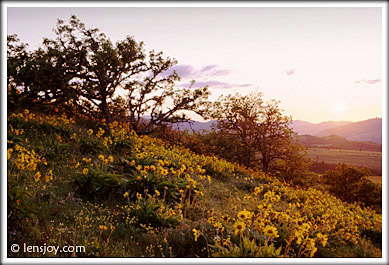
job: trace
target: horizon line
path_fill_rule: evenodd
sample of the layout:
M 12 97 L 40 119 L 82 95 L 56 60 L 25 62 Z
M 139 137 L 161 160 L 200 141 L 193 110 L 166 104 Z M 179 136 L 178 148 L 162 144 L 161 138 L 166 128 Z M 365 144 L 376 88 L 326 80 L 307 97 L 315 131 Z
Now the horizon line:
M 380 117 L 376 116 L 378 117 L 364 119 L 360 120 L 353 121 L 351 120 L 326 120 L 317 122 L 307 121 L 309 120 L 297 119 L 292 119 L 291 123 L 292 122 L 293 124 L 293 121 L 299 121 L 308 122 L 312 124 L 318 124 L 326 122 L 349 122 L 353 123 L 360 122 L 368 120 L 377 119 L 382 119 L 384 118 Z M 213 120 L 205 120 L 201 121 L 198 119 L 197 119 L 192 118 L 187 120 L 194 121 L 205 123 L 211 121 L 215 121 Z

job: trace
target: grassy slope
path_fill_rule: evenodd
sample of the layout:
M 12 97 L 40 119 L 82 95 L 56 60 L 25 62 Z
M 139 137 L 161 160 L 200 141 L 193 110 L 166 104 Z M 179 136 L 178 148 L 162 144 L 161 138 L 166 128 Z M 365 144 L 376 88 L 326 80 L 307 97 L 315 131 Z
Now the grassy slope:
M 8 137 L 8 238 L 10 243 L 65 245 L 84 245 L 87 253 L 78 253 L 74 256 L 103 257 L 194 257 L 222 256 L 247 257 L 251 256 L 320 257 L 376 257 L 381 255 L 381 216 L 370 210 L 344 203 L 334 197 L 313 189 L 303 190 L 293 188 L 271 177 L 213 157 L 201 156 L 176 146 L 170 146 L 157 139 L 137 136 L 125 127 L 117 124 L 108 126 L 94 122 L 75 122 L 65 117 L 55 116 L 33 115 L 25 112 L 9 116 Z M 40 256 L 36 253 L 7 253 L 11 256 Z

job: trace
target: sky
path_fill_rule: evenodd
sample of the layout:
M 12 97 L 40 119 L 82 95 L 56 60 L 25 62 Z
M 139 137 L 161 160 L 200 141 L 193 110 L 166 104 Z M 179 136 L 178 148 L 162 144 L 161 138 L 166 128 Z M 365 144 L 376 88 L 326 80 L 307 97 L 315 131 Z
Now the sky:
M 194 79 L 198 86 L 208 85 L 212 94 L 210 100 L 216 100 L 219 96 L 238 93 L 245 95 L 253 91 L 262 91 L 265 100 L 278 99 L 285 115 L 292 116 L 293 120 L 302 120 L 315 123 L 332 120 L 359 121 L 382 116 L 382 25 L 381 8 L 377 7 L 192 7 L 173 8 L 169 7 L 53 7 L 49 8 L 37 7 L 7 7 L 7 34 L 17 34 L 22 42 L 27 42 L 32 50 L 39 47 L 44 37 L 55 38 L 52 31 L 58 18 L 67 21 L 73 13 L 88 27 L 97 27 L 114 42 L 132 35 L 137 42 L 144 41 L 146 50 L 162 51 L 164 55 L 177 59 L 178 63 L 174 68 L 182 78 L 181 84 L 187 84 Z M 198 116 L 191 117 L 200 120 Z

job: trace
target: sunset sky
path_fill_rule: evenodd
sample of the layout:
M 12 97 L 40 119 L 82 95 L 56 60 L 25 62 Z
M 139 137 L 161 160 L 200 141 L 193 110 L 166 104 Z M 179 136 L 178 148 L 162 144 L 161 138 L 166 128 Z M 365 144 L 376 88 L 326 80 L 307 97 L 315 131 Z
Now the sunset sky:
M 235 92 L 246 94 L 254 90 L 262 91 L 266 100 L 274 98 L 281 101 L 281 108 L 295 119 L 316 122 L 336 120 L 358 121 L 382 116 L 382 26 L 381 7 L 306 7 L 255 7 L 245 8 L 197 7 L 175 8 L 146 7 L 142 8 L 128 7 L 79 8 L 59 7 L 46 8 L 38 7 L 14 7 L 7 9 L 7 20 L 8 34 L 18 34 L 21 41 L 29 43 L 32 49 L 38 48 L 44 37 L 54 37 L 52 30 L 58 18 L 68 21 L 69 17 L 74 14 L 89 27 L 97 27 L 114 41 L 124 39 L 126 35 L 134 36 L 137 41 L 144 41 L 146 50 L 163 51 L 164 55 L 178 59 L 176 70 L 182 77 L 183 85 L 193 79 L 200 85 L 209 85 L 212 93 L 212 99 Z

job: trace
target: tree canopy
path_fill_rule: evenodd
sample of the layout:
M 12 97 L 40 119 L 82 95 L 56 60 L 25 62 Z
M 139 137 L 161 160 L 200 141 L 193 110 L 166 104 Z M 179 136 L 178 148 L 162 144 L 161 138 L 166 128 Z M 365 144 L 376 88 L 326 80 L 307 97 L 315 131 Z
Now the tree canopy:
M 171 74 L 166 74 L 167 70 L 178 63 L 175 59 L 164 57 L 162 52 L 145 51 L 143 42 L 136 42 L 133 37 L 128 36 L 123 40 L 113 43 L 106 35 L 96 28 L 87 28 L 76 16 L 72 16 L 67 24 L 62 20 L 58 20 L 57 25 L 53 30 L 56 36 L 54 39 L 44 38 L 42 46 L 34 51 L 27 51 L 27 44 L 20 44 L 16 35 L 8 36 L 8 71 L 9 95 L 14 97 L 9 102 L 10 108 L 16 107 L 25 101 L 39 105 L 54 105 L 59 106 L 73 114 L 81 114 L 111 121 L 114 114 L 118 111 L 128 120 L 136 131 L 140 133 L 150 133 L 158 125 L 186 120 L 187 118 L 181 111 L 195 111 L 201 113 L 201 107 L 207 100 L 209 93 L 207 87 L 197 88 L 177 88 L 175 83 L 181 79 L 175 71 Z M 123 95 L 117 96 L 118 88 L 124 89 Z
M 277 171 L 281 170 L 288 171 L 288 176 L 293 175 L 293 168 L 300 169 L 306 168 L 305 156 L 301 152 L 303 148 L 296 140 L 296 135 L 289 126 L 291 118 L 283 115 L 279 107 L 279 102 L 274 100 L 265 103 L 262 97 L 262 93 L 252 93 L 246 96 L 242 96 L 238 94 L 221 97 L 218 101 L 214 103 L 208 114 L 209 117 L 217 120 L 217 128 L 223 137 L 227 137 L 230 141 L 234 140 L 236 144 L 230 144 L 234 150 L 230 150 L 236 155 L 235 159 L 247 166 L 254 166 L 262 168 L 264 172 Z M 294 167 L 297 162 L 298 166 Z

